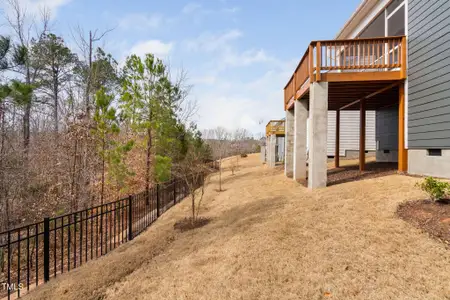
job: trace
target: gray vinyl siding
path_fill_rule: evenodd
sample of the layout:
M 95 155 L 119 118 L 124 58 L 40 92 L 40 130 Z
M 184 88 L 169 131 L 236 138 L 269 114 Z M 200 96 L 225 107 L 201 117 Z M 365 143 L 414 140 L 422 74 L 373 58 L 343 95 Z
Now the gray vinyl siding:
M 285 153 L 285 137 L 283 136 L 284 137 L 277 136 L 276 146 L 277 148 L 277 156 L 278 160 L 276 161 L 284 161 Z
M 377 150 L 398 150 L 398 107 L 390 107 L 392 108 L 381 109 L 376 111 L 376 132 Z
M 435 1 L 419 0 L 409 0 L 408 7 L 408 127 L 408 145 L 410 149 L 445 148 L 450 148 L 450 0 Z
M 340 156 L 345 156 L 347 151 L 359 151 L 359 111 L 341 111 L 340 116 Z M 376 151 L 375 132 L 375 111 L 366 111 L 366 151 Z M 336 111 L 328 111 L 328 123 L 327 146 L 327 156 L 334 156 L 335 152 L 336 116 Z

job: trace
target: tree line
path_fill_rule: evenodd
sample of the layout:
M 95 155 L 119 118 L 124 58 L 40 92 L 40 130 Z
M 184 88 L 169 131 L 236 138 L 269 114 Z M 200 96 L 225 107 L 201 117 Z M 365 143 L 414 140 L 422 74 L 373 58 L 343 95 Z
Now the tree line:
M 187 100 L 189 90 L 183 73 L 175 76 L 164 62 L 150 53 L 142 57 L 130 54 L 122 67 L 113 56 L 97 45 L 108 33 L 91 30 L 86 34 L 78 27 L 72 37 L 78 49 L 72 49 L 63 37 L 56 34 L 49 29 L 50 13 L 43 11 L 38 22 L 27 13 L 18 0 L 7 0 L 11 12 L 4 17 L 11 34 L 0 38 L 0 231 L 49 216 L 70 212 L 111 201 L 128 194 L 150 188 L 153 184 L 169 180 L 188 166 L 200 164 L 212 158 L 210 146 L 202 140 L 202 135 L 190 118 L 196 107 Z

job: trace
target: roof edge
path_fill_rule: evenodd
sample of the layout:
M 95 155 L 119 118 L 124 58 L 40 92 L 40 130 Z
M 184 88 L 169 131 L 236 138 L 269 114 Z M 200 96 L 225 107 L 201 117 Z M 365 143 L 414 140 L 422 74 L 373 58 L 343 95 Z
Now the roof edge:
M 350 17 L 348 20 L 336 35 L 335 38 L 336 39 L 348 38 L 349 33 L 357 27 L 360 23 L 361 19 L 363 19 L 372 8 L 376 5 L 378 1 L 376 0 L 362 0 L 362 1 L 359 5 L 356 10 Z

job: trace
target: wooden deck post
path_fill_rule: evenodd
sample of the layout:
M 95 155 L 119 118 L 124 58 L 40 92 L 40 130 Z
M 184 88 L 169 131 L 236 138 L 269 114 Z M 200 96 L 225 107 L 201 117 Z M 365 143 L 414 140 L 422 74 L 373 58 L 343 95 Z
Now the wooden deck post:
M 407 155 L 407 151 L 405 148 L 405 94 L 404 83 L 399 85 L 399 102 L 398 135 L 398 171 L 402 173 L 407 171 L 407 162 L 408 160 Z
M 321 44 L 322 43 L 318 42 L 316 44 L 316 81 L 319 82 L 321 81 L 321 56 L 322 58 L 321 49 Z
M 313 47 L 310 43 L 308 50 L 308 57 L 309 71 L 309 75 L 310 83 L 314 82 L 315 81 L 314 72 L 314 54 Z
M 406 78 L 407 76 L 406 72 L 407 58 L 407 47 L 406 36 L 402 37 L 400 51 L 401 49 L 400 65 L 401 63 L 400 70 L 400 74 L 402 79 Z
M 335 167 L 338 168 L 340 167 L 340 159 L 339 155 L 340 151 L 340 109 L 336 110 L 336 128 L 335 147 Z
M 360 135 L 359 156 L 359 167 L 360 171 L 364 171 L 365 169 L 365 150 L 366 130 L 366 116 L 365 99 L 361 99 L 360 104 Z

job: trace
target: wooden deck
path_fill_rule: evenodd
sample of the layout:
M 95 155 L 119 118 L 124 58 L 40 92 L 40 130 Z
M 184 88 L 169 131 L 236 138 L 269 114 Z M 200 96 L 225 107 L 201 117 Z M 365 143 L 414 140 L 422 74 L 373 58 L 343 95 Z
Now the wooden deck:
M 398 93 L 398 84 L 406 78 L 406 39 L 403 35 L 399 37 L 390 37 L 363 39 L 316 41 L 311 42 L 290 79 L 284 89 L 284 109 L 291 109 L 295 100 L 308 97 L 311 83 L 321 81 L 329 82 L 329 110 L 350 109 L 360 109 L 358 103 L 363 99 L 372 98 L 366 109 L 374 109 L 387 104 L 382 100 Z
M 266 136 L 274 135 L 285 135 L 285 120 L 270 120 L 266 126 Z

